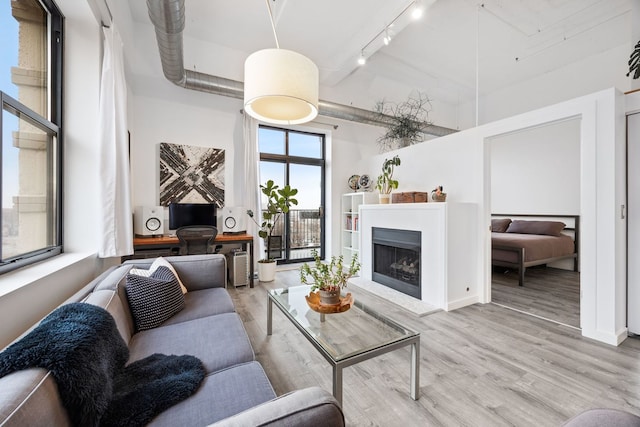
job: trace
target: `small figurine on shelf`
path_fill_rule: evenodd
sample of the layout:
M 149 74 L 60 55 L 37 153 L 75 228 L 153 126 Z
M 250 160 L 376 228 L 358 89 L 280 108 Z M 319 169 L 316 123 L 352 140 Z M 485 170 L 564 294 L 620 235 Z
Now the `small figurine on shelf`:
M 443 188 L 442 186 L 438 186 L 432 191 L 431 196 L 432 200 L 436 202 L 445 202 L 446 200 L 446 193 L 443 192 Z

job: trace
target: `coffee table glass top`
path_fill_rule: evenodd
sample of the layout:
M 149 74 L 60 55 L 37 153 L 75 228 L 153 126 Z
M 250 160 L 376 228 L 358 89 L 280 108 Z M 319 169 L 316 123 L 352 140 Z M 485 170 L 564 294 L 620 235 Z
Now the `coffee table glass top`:
M 310 291 L 310 286 L 304 285 L 268 291 L 270 299 L 280 307 L 283 313 L 293 321 L 299 329 L 324 350 L 336 362 L 419 335 L 359 302 L 356 297 L 353 306 L 346 312 L 322 315 L 312 310 L 306 302 L 305 297 Z

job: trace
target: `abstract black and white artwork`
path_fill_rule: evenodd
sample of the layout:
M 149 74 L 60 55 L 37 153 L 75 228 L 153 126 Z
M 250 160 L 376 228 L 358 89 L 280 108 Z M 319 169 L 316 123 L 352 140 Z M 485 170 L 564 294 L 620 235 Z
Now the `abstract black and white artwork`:
M 179 203 L 214 203 L 220 208 L 224 206 L 225 190 L 224 184 L 225 162 L 225 150 L 207 147 L 160 143 L 160 205 L 165 206 L 172 202 Z

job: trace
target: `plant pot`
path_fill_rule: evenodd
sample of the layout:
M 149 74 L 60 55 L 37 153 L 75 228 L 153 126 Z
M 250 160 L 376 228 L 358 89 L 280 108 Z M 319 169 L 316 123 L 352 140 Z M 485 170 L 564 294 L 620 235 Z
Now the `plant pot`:
M 379 194 L 379 203 L 382 204 L 389 204 L 390 202 L 391 195 L 389 194 Z
M 258 261 L 258 280 L 261 282 L 272 282 L 275 278 L 276 268 L 277 264 L 275 260 L 268 261 Z
M 331 291 L 319 289 L 320 303 L 326 305 L 335 305 L 340 304 L 340 291 L 339 289 Z

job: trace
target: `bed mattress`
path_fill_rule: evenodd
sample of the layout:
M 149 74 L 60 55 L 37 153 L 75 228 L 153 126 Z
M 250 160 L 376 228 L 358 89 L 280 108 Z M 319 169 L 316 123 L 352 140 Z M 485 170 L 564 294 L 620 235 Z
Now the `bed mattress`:
M 517 248 L 524 247 L 525 263 L 533 261 L 565 256 L 575 253 L 574 242 L 570 236 L 564 235 L 557 236 L 513 233 L 500 233 L 492 232 L 492 245 L 497 245 Z M 517 252 L 498 249 L 492 249 L 492 260 L 514 263 L 518 262 Z

